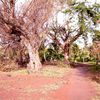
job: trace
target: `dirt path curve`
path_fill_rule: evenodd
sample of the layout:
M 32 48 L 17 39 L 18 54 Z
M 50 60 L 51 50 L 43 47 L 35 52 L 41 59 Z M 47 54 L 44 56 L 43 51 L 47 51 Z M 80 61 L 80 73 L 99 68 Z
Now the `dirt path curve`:
M 57 99 L 54 100 L 93 100 L 93 98 L 95 95 L 95 90 L 93 86 L 92 85 L 91 80 L 89 80 L 85 74 L 86 73 L 85 69 L 86 71 L 86 68 L 80 67 L 78 68 L 72 69 L 72 70 L 69 75 L 69 78 L 68 85 L 63 86 L 60 90 L 59 88 L 59 92 L 58 90 L 55 94 L 52 95 Z M 58 94 L 60 95 L 57 95 Z
M 94 90 L 90 80 L 87 79 L 85 75 L 85 70 L 84 72 L 85 69 L 81 67 L 82 68 L 73 69 L 73 70 L 70 77 L 69 81 L 69 85 L 67 95 L 68 100 L 92 100 L 92 99 L 95 94 L 94 95 Z
M 12 76 L 10 77 L 3 75 L 0 74 L 0 100 L 92 100 L 95 94 L 94 88 L 91 83 L 91 79 L 90 81 L 85 74 L 86 71 L 85 70 L 83 67 L 77 67 L 79 68 L 74 68 L 68 73 L 70 74 L 66 74 L 62 77 L 48 77 L 35 75 L 35 76 L 30 75 L 18 76 Z

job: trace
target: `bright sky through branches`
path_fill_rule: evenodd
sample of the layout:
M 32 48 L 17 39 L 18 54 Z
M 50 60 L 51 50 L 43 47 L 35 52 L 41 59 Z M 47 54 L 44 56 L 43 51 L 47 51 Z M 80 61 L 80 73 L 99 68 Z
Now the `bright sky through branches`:
M 63 25 L 65 21 L 66 17 L 65 14 L 60 12 L 59 14 L 58 12 L 58 17 L 57 18 L 58 24 L 59 24 Z M 17 10 L 20 11 L 20 6 L 21 6 L 25 3 L 27 2 L 30 3 L 28 2 L 32 0 L 17 0 Z M 77 44 L 81 47 L 79 48 L 83 48 L 85 44 L 84 45 L 84 41 L 80 36 L 80 39 L 78 39 Z M 100 0 L 76 0 L 80 2 L 87 1 L 93 4 L 96 2 L 96 3 L 100 3 Z M 92 41 L 90 33 L 88 36 L 88 43 L 91 44 L 92 44 Z
M 58 23 L 62 25 L 63 25 L 65 18 L 65 14 L 60 12 L 58 15 Z M 79 46 L 81 48 L 83 48 L 85 46 L 84 39 L 83 40 L 81 36 L 76 42 Z M 92 45 L 92 41 L 91 34 L 90 32 L 88 35 L 88 45 Z M 89 2 L 92 4 L 94 4 L 96 1 L 96 3 L 100 3 L 100 0 L 87 0 Z M 76 1 L 81 2 L 86 1 L 86 0 L 78 0 Z M 100 29 L 100 27 L 97 28 Z

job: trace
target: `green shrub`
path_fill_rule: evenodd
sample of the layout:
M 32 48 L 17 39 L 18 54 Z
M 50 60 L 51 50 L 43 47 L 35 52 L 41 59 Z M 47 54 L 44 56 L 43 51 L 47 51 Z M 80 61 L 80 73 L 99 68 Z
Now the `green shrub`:
M 59 49 L 50 48 L 52 47 L 47 48 L 43 46 L 39 49 L 39 53 L 41 61 L 42 62 L 49 61 L 62 60 L 64 59 L 64 55 L 57 50 Z

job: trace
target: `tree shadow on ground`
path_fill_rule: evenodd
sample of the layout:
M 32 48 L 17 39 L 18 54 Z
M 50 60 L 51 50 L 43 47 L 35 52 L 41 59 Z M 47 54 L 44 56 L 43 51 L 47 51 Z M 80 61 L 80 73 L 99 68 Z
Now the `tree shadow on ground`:
M 93 81 L 94 81 L 100 84 L 100 68 L 96 69 L 96 66 L 91 64 L 77 63 L 71 63 L 72 68 L 76 68 L 77 69 L 81 72 L 85 74 L 84 75 Z

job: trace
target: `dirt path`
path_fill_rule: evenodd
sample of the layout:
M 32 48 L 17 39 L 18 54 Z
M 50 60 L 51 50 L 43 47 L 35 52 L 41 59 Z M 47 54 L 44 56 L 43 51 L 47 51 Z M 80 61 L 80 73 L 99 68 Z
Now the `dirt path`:
M 65 71 L 66 72 L 62 72 L 66 69 L 62 70 L 58 68 L 59 69 L 53 69 L 53 73 L 51 69 L 50 72 L 45 75 L 38 73 L 34 75 L 25 75 L 9 76 L 0 74 L 0 100 L 92 100 L 92 99 L 95 94 L 94 87 L 92 85 L 90 80 L 85 76 L 85 72 L 84 68 L 76 68 L 72 69 L 69 73 Z M 45 71 L 48 72 L 48 70 Z M 57 77 L 58 76 L 60 77 Z
M 95 94 L 94 95 L 95 91 L 94 93 L 94 88 L 91 83 L 91 79 L 90 81 L 85 75 L 85 68 L 76 68 L 78 69 L 73 69 L 73 70 L 70 77 L 69 81 L 69 85 L 67 95 L 67 99 L 70 100 L 92 100 L 92 98 L 93 98 Z
M 54 93 L 50 95 L 52 97 L 57 99 L 54 100 L 92 100 L 95 95 L 95 90 L 91 83 L 91 82 L 85 75 L 85 71 L 86 67 L 85 69 L 83 68 L 75 68 L 74 70 L 73 68 L 69 75 L 69 78 L 66 80 L 69 80 L 67 85 L 63 85 L 63 87 L 58 90 Z

